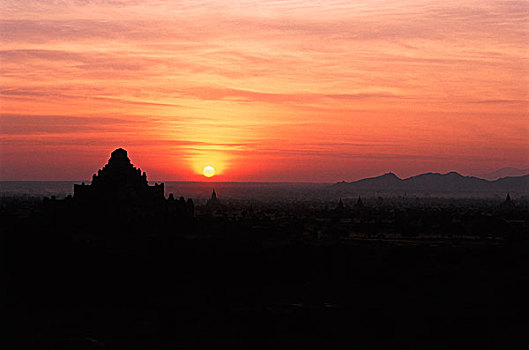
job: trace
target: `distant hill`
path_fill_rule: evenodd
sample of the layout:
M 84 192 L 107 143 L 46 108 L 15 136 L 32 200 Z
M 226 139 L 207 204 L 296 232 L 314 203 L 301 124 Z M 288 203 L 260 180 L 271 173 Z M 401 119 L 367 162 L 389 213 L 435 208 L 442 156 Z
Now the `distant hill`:
M 527 175 L 529 174 L 529 168 L 527 169 L 522 169 L 510 167 L 507 167 L 500 169 L 490 173 L 478 175 L 477 176 L 484 179 L 490 180 L 494 180 L 505 177 L 515 177 Z
M 514 177 L 506 177 L 492 181 L 487 180 L 471 176 L 463 176 L 456 172 L 451 172 L 444 174 L 430 172 L 411 177 L 405 179 L 401 179 L 393 173 L 389 173 L 376 177 L 368 178 L 353 182 L 341 182 L 331 185 L 331 190 L 343 192 L 407 192 L 411 193 L 418 192 L 430 192 L 434 193 L 445 192 L 473 192 L 480 193 L 503 192 L 529 192 L 529 175 Z

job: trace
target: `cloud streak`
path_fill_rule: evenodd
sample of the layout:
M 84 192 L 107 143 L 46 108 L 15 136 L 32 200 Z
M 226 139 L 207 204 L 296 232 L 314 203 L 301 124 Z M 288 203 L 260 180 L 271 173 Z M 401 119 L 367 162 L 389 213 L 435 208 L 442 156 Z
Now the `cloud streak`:
M 364 175 L 384 170 L 409 171 L 454 169 L 484 173 L 504 166 L 529 167 L 529 126 L 526 121 L 529 109 L 529 60 L 527 56 L 529 37 L 529 8 L 526 1 L 441 1 L 437 0 L 345 1 L 181 1 L 61 1 L 5 0 L 0 11 L 0 97 L 2 146 L 0 156 L 3 164 L 0 175 L 3 179 L 26 178 L 35 172 L 24 159 L 30 150 L 50 162 L 59 161 L 44 155 L 58 152 L 80 170 L 84 160 L 107 154 L 109 147 L 128 145 L 160 179 L 197 179 L 196 168 L 207 160 L 218 162 L 226 179 L 252 179 L 252 168 L 273 179 L 295 180 L 312 170 L 316 181 L 332 181 L 359 167 Z M 81 176 L 80 171 L 71 171 L 70 176 Z

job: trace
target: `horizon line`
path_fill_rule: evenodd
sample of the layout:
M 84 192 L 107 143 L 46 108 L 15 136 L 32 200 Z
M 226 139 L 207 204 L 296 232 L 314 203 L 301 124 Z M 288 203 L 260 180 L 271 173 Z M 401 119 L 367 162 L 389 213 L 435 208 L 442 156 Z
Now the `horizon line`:
M 375 175 L 363 177 L 356 180 L 347 180 L 315 181 L 258 181 L 249 180 L 225 181 L 227 180 L 216 181 L 212 179 L 198 180 L 162 180 L 158 179 L 154 180 L 148 180 L 149 183 L 181 182 L 192 183 L 245 183 L 268 184 L 330 184 L 346 182 L 346 183 L 350 183 L 358 181 L 380 177 L 389 174 L 393 174 L 398 178 L 402 180 L 422 175 L 431 174 L 448 175 L 446 174 L 455 173 L 464 177 L 472 177 L 489 181 L 494 181 L 502 178 L 513 177 L 519 177 L 529 175 L 529 170 L 526 174 L 518 175 L 512 175 L 502 176 L 492 180 L 482 177 L 484 175 L 465 175 L 457 171 L 451 170 L 453 171 L 441 172 L 427 171 L 405 177 L 401 177 L 396 173 L 392 171 L 389 171 Z M 0 182 L 84 182 L 91 183 L 92 180 L 67 180 L 63 179 L 55 180 L 46 180 L 41 179 L 37 180 L 0 180 Z M 518 169 L 516 170 L 527 171 L 528 169 Z M 502 170 L 504 168 L 496 170 Z

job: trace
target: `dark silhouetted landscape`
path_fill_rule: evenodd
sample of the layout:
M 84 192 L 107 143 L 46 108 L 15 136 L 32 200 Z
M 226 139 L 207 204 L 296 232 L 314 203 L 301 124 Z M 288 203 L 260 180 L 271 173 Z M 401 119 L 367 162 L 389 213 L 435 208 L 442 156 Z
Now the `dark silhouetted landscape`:
M 453 196 L 474 196 L 479 195 L 483 196 L 491 193 L 512 192 L 524 195 L 529 194 L 529 175 L 514 177 L 504 177 L 491 181 L 471 176 L 463 176 L 455 172 L 450 172 L 445 174 L 433 173 L 427 173 L 411 177 L 405 179 L 401 179 L 391 172 L 378 177 L 365 179 L 354 182 L 341 182 L 334 185 L 333 189 L 339 192 L 346 193 L 363 193 L 367 191 L 372 193 L 403 194 L 405 193 L 429 195 L 436 194 Z
M 125 150 L 117 149 L 89 183 L 77 183 L 66 196 L 42 196 L 20 192 L 22 183 L 3 186 L 0 215 L 3 253 L 4 309 L 9 321 L 4 335 L 18 348 L 49 349 L 165 349 L 183 347 L 275 348 L 279 347 L 447 349 L 480 348 L 522 349 L 528 344 L 525 332 L 529 325 L 529 199 L 526 194 L 528 176 L 488 181 L 455 173 L 422 175 L 402 180 L 392 174 L 351 183 L 323 184 L 219 184 L 186 185 L 203 194 L 195 199 L 168 192 L 163 183 L 149 184 L 146 173 L 133 166 Z M 50 192 L 50 182 L 43 187 Z
M 359 0 L 130 1 L 120 0 L 0 0 L 0 165 L 1 313 L 5 321 L 1 331 L 0 350 L 23 349 L 307 349 L 529 349 L 529 1 Z

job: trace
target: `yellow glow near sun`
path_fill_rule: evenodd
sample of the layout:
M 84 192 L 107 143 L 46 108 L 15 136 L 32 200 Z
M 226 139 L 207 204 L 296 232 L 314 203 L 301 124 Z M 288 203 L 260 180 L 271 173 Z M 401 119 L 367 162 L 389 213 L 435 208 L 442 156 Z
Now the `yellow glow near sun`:
M 205 166 L 203 170 L 203 175 L 206 177 L 211 177 L 215 175 L 215 169 L 211 166 Z
M 230 159 L 228 155 L 223 152 L 217 151 L 213 152 L 209 150 L 204 151 L 200 150 L 197 150 L 196 153 L 189 158 L 189 166 L 193 169 L 194 173 L 200 176 L 204 176 L 209 178 L 213 177 L 223 176 L 230 163 Z

